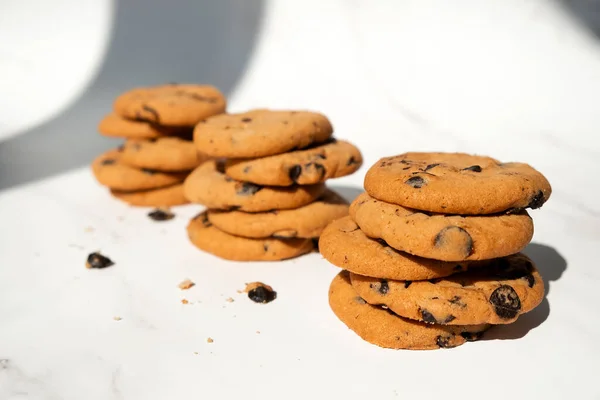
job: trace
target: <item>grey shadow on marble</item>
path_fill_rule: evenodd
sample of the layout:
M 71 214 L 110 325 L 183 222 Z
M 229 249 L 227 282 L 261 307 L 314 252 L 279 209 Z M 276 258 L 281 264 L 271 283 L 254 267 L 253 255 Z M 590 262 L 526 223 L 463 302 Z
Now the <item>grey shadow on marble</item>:
M 591 0 L 557 0 L 560 5 L 572 16 L 574 20 L 578 22 L 594 35 L 595 38 L 600 40 L 600 2 Z
M 545 296 L 539 306 L 530 312 L 520 316 L 517 321 L 511 324 L 495 326 L 486 333 L 483 340 L 509 340 L 522 338 L 530 331 L 536 328 L 546 321 L 550 314 L 550 304 L 547 297 L 550 290 L 551 283 L 560 279 L 567 268 L 567 262 L 563 256 L 554 248 L 546 245 L 535 243 L 530 243 L 524 251 L 534 262 L 543 279 L 545 290 Z
M 102 137 L 97 132 L 97 124 L 103 116 L 110 111 L 115 97 L 131 87 L 176 82 L 205 83 L 215 85 L 228 96 L 242 76 L 253 53 L 255 43 L 262 21 L 264 0 L 176 0 L 167 2 L 160 0 L 115 0 L 115 13 L 111 39 L 99 72 L 89 87 L 70 108 L 48 122 L 0 142 L 0 190 L 45 178 L 87 165 L 101 152 L 119 145 L 120 141 Z
M 363 188 L 355 186 L 344 185 L 328 184 L 328 187 L 339 194 L 350 203 L 357 197 L 364 192 Z

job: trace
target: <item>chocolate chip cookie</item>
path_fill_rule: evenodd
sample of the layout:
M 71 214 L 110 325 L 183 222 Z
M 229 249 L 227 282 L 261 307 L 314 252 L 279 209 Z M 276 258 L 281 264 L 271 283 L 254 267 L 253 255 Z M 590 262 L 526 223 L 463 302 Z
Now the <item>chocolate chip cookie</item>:
M 434 214 L 376 200 L 367 193 L 363 193 L 350 205 L 350 215 L 364 233 L 371 238 L 382 239 L 394 248 L 417 256 L 445 261 L 482 260 L 506 256 L 523 250 L 533 236 L 533 224 L 530 216 L 524 210 L 510 214 L 474 216 L 465 216 Z
M 350 273 L 352 285 L 356 292 L 370 304 L 377 305 L 384 305 L 399 315 L 408 318 L 436 324 L 464 325 L 475 324 L 506 324 L 514 322 L 520 315 L 530 311 L 539 305 L 544 296 L 544 284 L 540 275 L 529 258 L 520 253 L 511 256 L 490 261 L 487 266 L 478 269 L 444 278 L 427 281 L 398 281 L 373 278 Z
M 318 113 L 302 111 L 280 111 L 260 109 L 240 114 L 225 114 L 209 118 L 196 126 L 194 132 L 194 140 L 199 151 L 213 157 L 242 158 L 252 158 L 270 156 L 308 147 L 315 144 L 325 142 L 332 134 L 333 128 L 329 120 L 324 116 Z
M 551 195 L 551 186 L 542 174 L 529 165 L 515 162 L 504 163 L 489 157 L 476 156 L 462 153 L 406 153 L 397 156 L 382 158 L 370 168 L 365 177 L 364 184 L 366 191 L 372 196 L 377 199 L 415 209 L 448 214 L 490 214 L 527 208 L 535 209 L 541 207 Z
M 225 164 L 225 173 L 235 179 L 263 185 L 286 186 L 297 184 L 305 185 L 324 182 L 328 179 L 336 178 L 352 174 L 359 169 L 363 161 L 360 151 L 353 145 L 344 141 L 333 139 L 327 143 L 304 150 L 298 150 L 282 154 L 249 160 L 239 159 L 229 159 Z
M 213 159 L 207 161 L 193 171 L 185 181 L 184 186 L 185 195 L 192 202 L 202 204 L 209 208 L 227 210 L 239 210 L 249 212 L 259 212 L 277 209 L 292 209 L 306 205 L 320 197 L 325 192 L 325 186 L 321 184 L 304 186 L 272 187 L 262 186 L 247 182 L 242 182 L 234 180 L 223 173 L 223 166 L 221 162 Z
M 207 159 L 207 157 L 198 152 L 193 142 L 176 137 L 165 137 L 161 138 L 140 140 L 126 140 L 121 156 L 122 162 L 135 167 L 165 171 L 184 171 L 194 169 Z
M 150 139 L 168 136 L 190 136 L 193 131 L 190 127 L 169 127 L 161 126 L 142 121 L 131 120 L 123 118 L 115 113 L 110 113 L 102 119 L 98 126 L 98 130 L 102 135 L 110 137 L 116 137 L 132 139 Z
M 111 190 L 111 194 L 115 197 L 133 206 L 150 207 L 166 207 L 186 204 L 190 202 L 185 198 L 182 183 L 165 187 L 154 189 L 138 191 L 127 191 Z
M 363 298 L 358 295 L 351 285 L 347 271 L 342 271 L 332 281 L 329 291 L 329 303 L 332 310 L 341 321 L 364 340 L 381 347 L 396 349 L 402 349 L 423 350 L 456 347 L 466 342 L 480 339 L 489 325 L 457 326 L 428 324 L 400 317 L 389 310 L 368 304 Z
M 296 257 L 313 251 L 313 245 L 311 239 L 302 239 L 298 238 L 286 239 L 277 239 L 273 238 L 261 239 L 252 239 L 239 237 L 228 234 L 218 229 L 211 224 L 205 212 L 203 212 L 190 221 L 187 227 L 188 236 L 193 245 L 202 250 L 224 259 L 235 261 L 276 261 Z
M 288 238 L 298 237 L 303 238 L 315 238 L 319 236 L 327 224 L 348 214 L 348 202 L 336 193 L 328 190 L 319 200 L 296 209 L 286 210 L 277 210 L 255 213 L 248 213 L 240 211 L 222 211 L 212 210 L 208 212 L 208 219 L 219 229 L 233 235 L 251 238 L 263 238 L 267 237 Z
M 226 106 L 226 100 L 224 96 L 217 88 L 207 85 L 183 84 L 169 84 L 151 87 L 135 88 L 122 94 L 116 98 L 113 106 L 116 113 L 122 117 L 139 121 L 144 121 L 159 125 L 172 126 L 194 126 L 200 121 L 208 117 L 225 112 Z
M 162 172 L 146 169 L 138 169 L 124 164 L 121 160 L 122 152 L 118 148 L 104 153 L 95 159 L 91 165 L 92 171 L 99 183 L 112 189 L 123 191 L 132 191 L 154 189 L 173 185 L 182 182 L 188 173 L 176 173 Z
M 328 261 L 337 266 L 355 273 L 372 277 L 397 280 L 423 280 L 444 277 L 484 265 L 486 262 L 446 262 L 414 256 L 397 250 L 389 246 L 385 241 L 372 239 L 366 236 L 349 216 L 348 216 L 334 221 L 324 229 L 319 239 L 319 251 Z

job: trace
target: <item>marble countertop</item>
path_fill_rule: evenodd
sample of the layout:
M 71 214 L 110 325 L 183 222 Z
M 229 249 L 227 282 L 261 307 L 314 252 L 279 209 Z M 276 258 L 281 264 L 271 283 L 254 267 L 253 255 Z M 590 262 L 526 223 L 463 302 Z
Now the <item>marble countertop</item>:
M 380 157 L 415 150 L 461 151 L 489 155 L 504 161 L 526 161 L 545 174 L 553 186 L 553 195 L 543 208 L 531 212 L 536 227 L 533 241 L 526 251 L 536 262 L 547 283 L 547 297 L 539 307 L 510 326 L 490 331 L 485 340 L 444 351 L 417 352 L 384 350 L 361 340 L 336 319 L 327 304 L 328 285 L 338 270 L 316 254 L 278 263 L 232 263 L 199 252 L 188 243 L 184 226 L 201 208 L 193 205 L 176 208 L 176 219 L 157 224 L 146 217 L 147 210 L 131 208 L 115 201 L 94 180 L 84 160 L 116 143 L 97 139 L 93 122 L 110 108 L 109 99 L 124 88 L 92 84 L 85 96 L 47 125 L 46 138 L 24 142 L 30 131 L 11 132 L 0 148 L 0 400 L 33 399 L 55 400 L 162 399 L 338 398 L 342 399 L 445 398 L 600 399 L 600 389 L 595 381 L 600 354 L 598 313 L 600 274 L 594 258 L 600 242 L 600 145 L 596 137 L 600 123 L 600 41 L 563 14 L 555 3 L 536 1 L 518 7 L 516 1 L 471 2 L 461 8 L 437 1 L 434 13 L 423 4 L 387 1 L 371 8 L 368 1 L 265 1 L 256 42 L 242 74 L 228 92 L 232 111 L 255 107 L 300 107 L 323 111 L 332 119 L 338 137 L 355 142 L 363 152 L 366 165 L 353 176 L 331 181 L 329 185 L 351 198 L 361 190 L 365 170 Z M 254 304 L 238 291 L 249 281 L 263 281 L 278 290 L 278 300 L 265 305 Z M 83 266 L 88 253 L 100 250 L 117 263 L 106 270 L 88 270 Z M 176 286 L 187 277 L 197 285 L 184 292 Z M 82 162 L 63 165 L 61 159 L 71 157 Z M 87 132 L 64 133 L 89 125 Z

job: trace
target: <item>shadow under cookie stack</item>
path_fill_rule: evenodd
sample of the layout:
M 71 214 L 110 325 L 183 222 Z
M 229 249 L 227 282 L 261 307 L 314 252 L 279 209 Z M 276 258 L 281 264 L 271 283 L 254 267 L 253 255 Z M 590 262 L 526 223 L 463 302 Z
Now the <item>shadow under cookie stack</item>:
M 226 100 L 222 93 L 212 86 L 170 84 L 146 88 L 137 88 L 121 94 L 115 101 L 113 107 L 114 111 L 101 120 L 98 128 L 99 132 L 106 136 L 126 139 L 124 144 L 97 157 L 92 164 L 92 171 L 99 183 L 109 188 L 114 197 L 134 206 L 167 207 L 189 203 L 183 193 L 183 182 L 191 170 L 205 161 L 205 157 L 198 152 L 192 141 L 193 129 L 198 122 L 208 117 L 225 112 Z
M 545 294 L 543 281 L 534 264 L 522 251 L 532 239 L 534 229 L 532 220 L 525 208 L 540 208 L 551 195 L 551 187 L 545 177 L 529 165 L 520 163 L 502 163 L 491 158 L 457 153 L 407 153 L 381 159 L 366 172 L 365 191 L 350 205 L 350 216 L 339 219 L 327 227 L 320 238 L 319 247 L 324 257 L 333 264 L 344 269 L 331 282 L 329 294 L 330 306 L 338 318 L 364 340 L 382 347 L 398 349 L 425 349 L 450 348 L 481 338 L 486 330 L 493 326 L 514 323 L 519 316 L 532 310 L 540 304 Z
M 348 203 L 340 195 L 326 188 L 325 181 L 354 173 L 362 164 L 362 156 L 358 149 L 350 143 L 333 139 L 333 126 L 323 114 L 302 111 L 253 110 L 242 114 L 225 114 L 208 118 L 197 125 L 194 132 L 194 142 L 198 150 L 211 158 L 192 172 L 184 183 L 184 194 L 190 202 L 204 205 L 207 209 L 189 222 L 187 230 L 190 241 L 198 248 L 224 259 L 239 261 L 273 261 L 293 258 L 312 251 L 317 238 L 328 223 L 348 214 Z

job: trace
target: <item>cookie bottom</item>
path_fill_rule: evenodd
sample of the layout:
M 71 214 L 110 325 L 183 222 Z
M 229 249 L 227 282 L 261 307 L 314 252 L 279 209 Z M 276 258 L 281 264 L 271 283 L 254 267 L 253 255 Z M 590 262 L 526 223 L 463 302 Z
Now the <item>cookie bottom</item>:
M 182 205 L 187 204 L 190 202 L 184 197 L 183 184 L 176 184 L 174 185 L 162 188 L 149 190 L 128 192 L 124 191 L 111 190 L 111 194 L 116 198 L 125 202 L 132 206 L 149 207 L 160 207 Z
M 187 228 L 188 236 L 193 245 L 200 249 L 223 259 L 234 261 L 276 261 L 293 258 L 311 252 L 314 246 L 311 239 L 302 239 L 298 238 L 282 239 L 271 238 L 257 239 L 245 238 L 228 234 L 215 227 L 208 219 L 207 212 L 203 212 L 189 222 Z
M 341 271 L 332 281 L 329 291 L 329 304 L 335 315 L 350 329 L 366 341 L 384 348 L 399 349 L 425 350 L 456 347 L 468 341 L 478 340 L 483 336 L 483 332 L 489 328 L 488 324 L 481 325 L 447 326 L 428 324 L 403 318 L 386 309 L 370 305 L 356 293 L 351 284 L 347 271 Z

